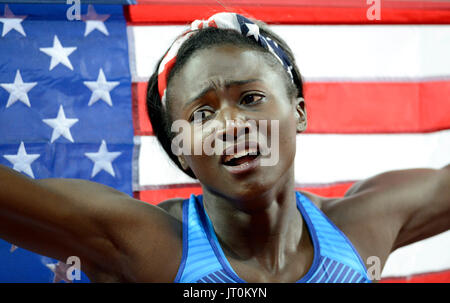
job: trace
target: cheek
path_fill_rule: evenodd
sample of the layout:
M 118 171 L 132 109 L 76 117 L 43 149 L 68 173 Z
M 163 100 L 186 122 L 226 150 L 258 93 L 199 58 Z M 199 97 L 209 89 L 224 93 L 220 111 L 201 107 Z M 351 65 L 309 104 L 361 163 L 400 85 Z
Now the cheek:
M 197 156 L 205 156 L 214 154 L 216 151 L 210 148 L 215 146 L 215 140 L 217 129 L 216 127 L 209 127 L 207 123 L 202 125 L 195 125 L 191 127 L 189 133 L 191 145 L 191 154 Z
M 214 138 L 214 134 L 209 128 L 199 125 L 191 124 L 189 130 L 185 132 L 184 138 L 189 146 L 189 154 L 185 157 L 187 162 L 191 169 L 195 171 L 200 172 L 204 170 L 210 170 L 210 165 L 208 160 L 212 158 L 214 154 L 215 150 L 210 151 L 210 149 L 207 148 L 211 145 L 210 141 Z M 205 152 L 211 151 L 209 154 Z
M 296 139 L 297 135 L 296 126 L 296 119 L 293 114 L 289 114 L 285 119 L 280 121 L 279 134 L 280 132 L 280 151 L 283 155 L 283 157 L 291 158 L 295 156 L 296 148 Z
M 291 137 L 296 135 L 296 122 L 297 120 L 295 116 L 295 111 L 290 104 L 283 104 L 272 111 L 272 117 L 278 121 L 279 127 L 280 136 L 285 137 Z M 281 100 L 284 101 L 286 100 Z

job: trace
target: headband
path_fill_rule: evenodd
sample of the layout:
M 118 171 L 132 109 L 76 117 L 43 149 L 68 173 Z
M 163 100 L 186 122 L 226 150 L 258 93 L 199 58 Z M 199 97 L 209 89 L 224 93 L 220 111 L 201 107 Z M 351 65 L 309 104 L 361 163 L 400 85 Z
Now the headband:
M 241 15 L 234 13 L 222 12 L 212 16 L 207 20 L 196 20 L 192 22 L 189 29 L 176 39 L 164 57 L 159 66 L 158 71 L 158 89 L 163 107 L 165 107 L 166 99 L 167 78 L 176 61 L 177 54 L 182 44 L 195 34 L 199 30 L 203 28 L 212 27 L 223 29 L 232 29 L 247 37 L 251 38 L 261 46 L 268 50 L 277 58 L 291 78 L 292 82 L 294 82 L 294 78 L 292 72 L 292 66 L 288 57 L 278 44 L 270 38 L 260 34 L 258 25 L 247 18 Z

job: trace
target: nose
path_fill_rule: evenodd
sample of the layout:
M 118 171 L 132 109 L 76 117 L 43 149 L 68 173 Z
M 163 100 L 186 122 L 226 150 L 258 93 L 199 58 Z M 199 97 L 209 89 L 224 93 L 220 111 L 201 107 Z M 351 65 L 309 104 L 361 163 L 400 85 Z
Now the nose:
M 216 132 L 216 138 L 224 142 L 237 142 L 239 137 L 243 135 L 245 136 L 250 134 L 252 129 L 251 124 L 247 121 L 245 121 L 241 118 L 236 117 L 236 119 L 228 119 L 224 121 L 225 123 L 223 128 Z

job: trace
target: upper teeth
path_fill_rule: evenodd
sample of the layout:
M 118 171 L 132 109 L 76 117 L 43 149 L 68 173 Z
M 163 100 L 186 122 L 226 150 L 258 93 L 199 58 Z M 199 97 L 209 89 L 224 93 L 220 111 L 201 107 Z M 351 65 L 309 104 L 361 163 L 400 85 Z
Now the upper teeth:
M 224 161 L 225 162 L 227 162 L 233 159 L 245 156 L 249 154 L 256 155 L 257 153 L 257 149 L 255 148 L 250 148 L 245 150 L 244 150 L 232 155 L 229 155 L 225 156 Z

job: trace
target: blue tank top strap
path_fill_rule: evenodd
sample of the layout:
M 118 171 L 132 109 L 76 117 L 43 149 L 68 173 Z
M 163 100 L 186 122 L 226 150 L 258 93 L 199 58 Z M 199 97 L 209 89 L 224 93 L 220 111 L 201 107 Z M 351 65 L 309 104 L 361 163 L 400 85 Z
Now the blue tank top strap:
M 297 191 L 297 205 L 300 211 L 308 229 L 314 245 L 314 261 L 308 274 L 298 282 L 315 283 L 370 283 L 371 281 L 367 275 L 367 270 L 360 256 L 345 234 L 305 195 Z
M 190 198 L 183 201 L 183 245 L 182 260 L 174 282 L 188 283 L 197 282 L 218 283 L 222 282 L 229 283 L 242 283 L 246 282 L 237 275 L 228 261 L 218 240 L 211 222 L 203 206 L 203 196 L 191 194 Z M 297 206 L 304 219 L 314 247 L 314 258 L 310 270 L 298 282 L 371 282 L 367 277 L 364 264 L 353 246 L 344 234 L 303 194 L 296 192 Z
M 198 282 L 216 282 L 207 280 L 217 272 L 220 278 L 220 273 L 223 269 L 214 252 L 208 239 L 207 231 L 205 227 L 204 209 L 198 200 L 203 198 L 200 194 L 198 197 L 192 194 L 189 199 L 183 201 L 183 245 L 182 260 L 176 277 L 175 282 L 185 282 L 189 283 Z

